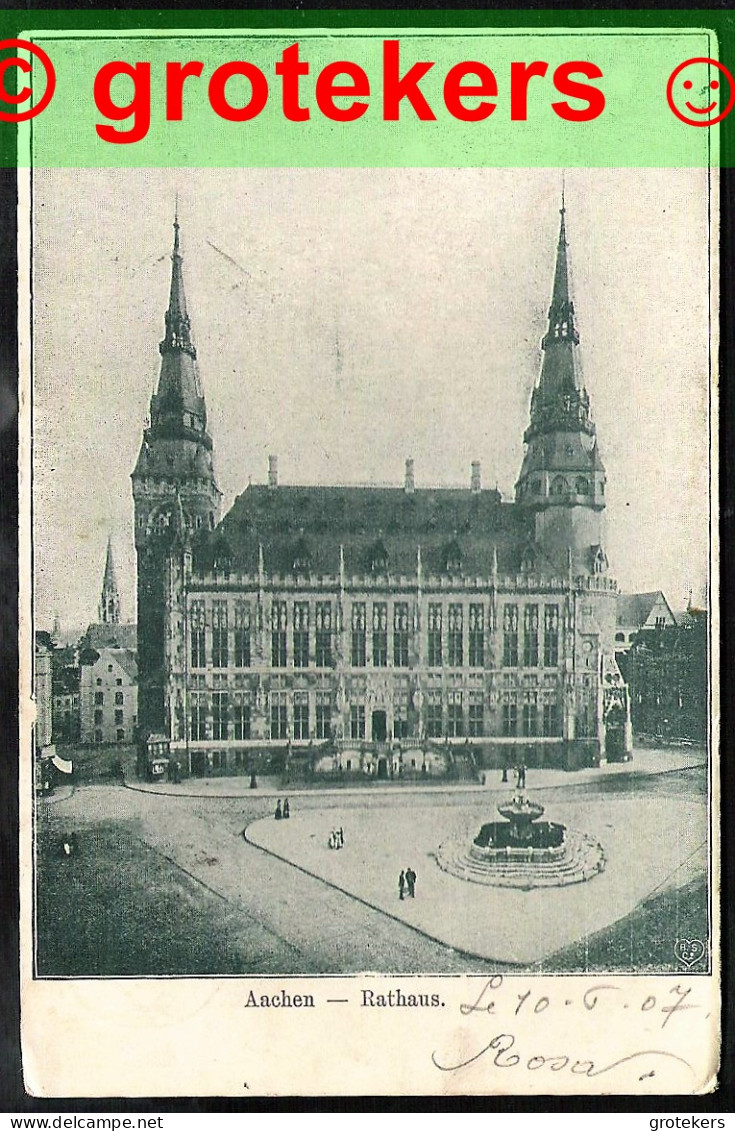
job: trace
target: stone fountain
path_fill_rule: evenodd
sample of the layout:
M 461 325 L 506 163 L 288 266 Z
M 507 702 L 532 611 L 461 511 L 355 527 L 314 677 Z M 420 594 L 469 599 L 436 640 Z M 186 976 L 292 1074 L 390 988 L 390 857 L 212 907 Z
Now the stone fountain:
M 503 821 L 492 821 L 482 825 L 477 835 L 470 841 L 451 841 L 441 845 L 437 852 L 437 862 L 442 869 L 463 879 L 492 886 L 514 887 L 526 890 L 537 887 L 560 886 L 589 880 L 603 870 L 605 860 L 603 848 L 591 835 L 555 822 L 541 820 L 545 811 L 543 805 L 518 792 L 512 799 L 496 806 Z

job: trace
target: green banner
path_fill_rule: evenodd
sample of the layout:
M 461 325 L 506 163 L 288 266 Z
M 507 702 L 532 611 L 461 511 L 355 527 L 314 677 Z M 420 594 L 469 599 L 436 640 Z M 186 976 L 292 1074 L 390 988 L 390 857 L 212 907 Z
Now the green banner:
M 46 167 L 700 167 L 728 163 L 734 89 L 727 63 L 733 35 L 715 13 L 689 13 L 689 26 L 674 26 L 665 13 L 647 13 L 649 20 L 636 26 L 642 13 L 602 13 L 621 20 L 621 26 L 570 26 L 569 13 L 538 13 L 557 22 L 514 28 L 507 21 L 525 13 L 484 13 L 485 26 L 400 26 L 400 14 L 349 13 L 356 26 L 328 26 L 337 13 L 310 13 L 310 21 L 290 13 L 247 13 L 249 28 L 183 26 L 214 13 L 98 13 L 115 29 L 69 27 L 74 17 L 81 24 L 81 14 L 44 13 L 46 27 L 12 27 L 6 15 L 0 21 L 0 161 Z M 123 14 L 149 26 L 125 28 L 118 25 Z M 435 24 L 443 25 L 457 13 L 432 13 Z M 664 26 L 650 26 L 650 16 L 662 17 Z M 701 26 L 692 26 L 693 15 L 707 19 Z

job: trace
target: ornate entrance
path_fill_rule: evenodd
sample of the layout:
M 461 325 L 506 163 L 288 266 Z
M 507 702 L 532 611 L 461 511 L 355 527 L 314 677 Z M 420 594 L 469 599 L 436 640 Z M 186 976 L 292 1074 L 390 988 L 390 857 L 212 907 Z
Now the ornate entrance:
M 371 736 L 373 742 L 385 742 L 387 737 L 387 718 L 385 710 L 373 710 L 371 721 Z

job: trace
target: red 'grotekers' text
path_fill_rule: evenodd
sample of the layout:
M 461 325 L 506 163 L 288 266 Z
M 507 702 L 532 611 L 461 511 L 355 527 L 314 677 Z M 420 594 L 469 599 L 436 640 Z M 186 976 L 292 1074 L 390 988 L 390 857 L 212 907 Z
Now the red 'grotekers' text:
M 204 62 L 167 62 L 165 77 L 165 121 L 183 121 L 185 99 L 206 97 L 213 112 L 222 119 L 239 123 L 253 120 L 263 112 L 272 96 L 280 99 L 280 111 L 289 122 L 308 122 L 316 111 L 333 122 L 350 123 L 365 115 L 376 102 L 381 106 L 383 120 L 394 122 L 413 114 L 419 121 L 435 121 L 437 116 L 421 83 L 436 64 L 427 60 L 401 67 L 399 39 L 383 42 L 382 74 L 376 83 L 360 65 L 345 59 L 329 63 L 313 77 L 309 62 L 301 58 L 298 41 L 283 50 L 274 67 L 273 89 L 264 71 L 249 61 L 237 60 L 219 65 L 207 79 Z M 602 70 L 592 62 L 576 60 L 563 63 L 550 72 L 547 61 L 511 62 L 507 93 L 502 95 L 512 121 L 527 121 L 530 85 L 539 85 L 555 115 L 569 122 L 590 122 L 601 115 L 606 105 L 602 90 L 588 81 L 602 79 Z M 98 135 L 107 142 L 125 145 L 143 140 L 151 128 L 151 63 L 112 61 L 101 67 L 94 80 L 94 104 L 108 122 L 95 125 Z M 451 117 L 462 122 L 480 122 L 489 118 L 498 108 L 501 97 L 495 72 L 484 62 L 467 59 L 451 67 L 443 78 L 442 104 Z M 113 85 L 119 77 L 132 81 L 132 94 L 122 100 L 113 97 Z M 125 129 L 107 123 L 126 123 Z

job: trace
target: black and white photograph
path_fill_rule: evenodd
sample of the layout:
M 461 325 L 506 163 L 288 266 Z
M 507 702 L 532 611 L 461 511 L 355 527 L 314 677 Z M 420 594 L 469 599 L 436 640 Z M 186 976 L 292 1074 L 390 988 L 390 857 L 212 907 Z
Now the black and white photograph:
M 346 974 L 705 973 L 712 972 L 711 455 L 711 184 L 707 170 L 276 169 L 272 170 L 35 170 L 32 183 L 33 603 L 35 693 L 34 976 L 39 979 Z

